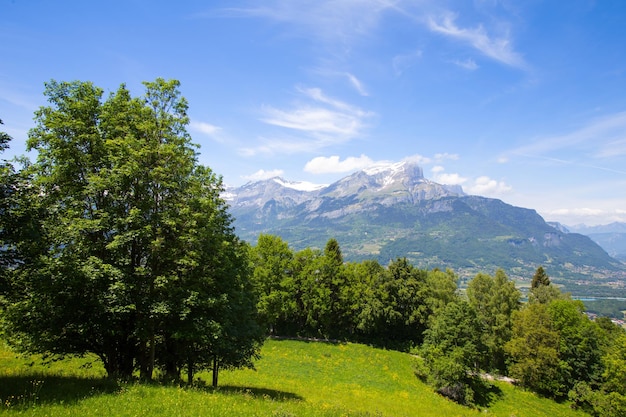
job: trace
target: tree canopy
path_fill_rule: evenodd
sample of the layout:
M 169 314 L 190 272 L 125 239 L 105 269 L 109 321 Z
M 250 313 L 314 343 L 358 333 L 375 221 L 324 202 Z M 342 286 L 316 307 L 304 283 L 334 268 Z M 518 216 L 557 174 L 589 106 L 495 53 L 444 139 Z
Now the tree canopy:
M 179 94 L 179 81 L 159 79 L 144 83 L 145 93 L 133 98 L 124 85 L 103 101 L 103 90 L 88 82 L 48 82 L 44 93 L 50 103 L 35 112 L 36 126 L 29 132 L 28 149 L 38 151 L 37 161 L 23 170 L 29 184 L 21 189 L 20 210 L 33 213 L 31 228 L 38 231 L 22 261 L 11 274 L 12 289 L 6 309 L 7 329 L 13 343 L 28 351 L 61 354 L 95 353 L 101 358 L 110 376 L 128 377 L 137 369 L 143 379 L 152 378 L 155 367 L 176 378 L 185 367 L 191 379 L 195 370 L 213 366 L 249 365 L 263 337 L 255 321 L 256 301 L 251 288 L 246 246 L 235 235 L 227 206 L 220 194 L 223 190 L 221 178 L 197 162 L 196 148 L 185 128 L 188 123 L 186 100 Z

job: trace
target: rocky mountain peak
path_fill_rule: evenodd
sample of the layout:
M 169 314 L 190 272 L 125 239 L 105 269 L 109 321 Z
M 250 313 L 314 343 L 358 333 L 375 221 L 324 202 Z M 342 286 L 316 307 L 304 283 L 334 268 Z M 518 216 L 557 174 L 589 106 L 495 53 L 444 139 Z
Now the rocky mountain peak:
M 352 210 L 360 210 L 373 203 L 388 206 L 399 203 L 407 203 L 414 204 L 420 201 L 450 196 L 465 195 L 460 188 L 438 184 L 423 177 L 423 169 L 416 163 L 409 161 L 402 162 L 376 165 L 354 173 L 343 178 L 328 186 L 304 182 L 295 182 L 276 177 L 261 181 L 248 183 L 240 187 L 227 190 L 225 197 L 233 207 L 264 207 L 269 203 L 287 208 L 293 207 L 306 202 L 312 211 L 321 205 L 323 200 L 351 198 L 353 204 L 358 204 L 363 207 L 351 207 Z
M 351 196 L 357 196 L 360 201 L 376 200 L 378 204 L 390 205 L 402 202 L 415 203 L 422 200 L 440 198 L 446 196 L 453 196 L 464 195 L 460 187 L 450 187 L 436 183 L 424 178 L 422 169 L 418 164 L 408 161 L 403 161 L 397 163 L 374 166 L 352 174 L 334 183 L 320 192 L 320 196 L 339 198 Z

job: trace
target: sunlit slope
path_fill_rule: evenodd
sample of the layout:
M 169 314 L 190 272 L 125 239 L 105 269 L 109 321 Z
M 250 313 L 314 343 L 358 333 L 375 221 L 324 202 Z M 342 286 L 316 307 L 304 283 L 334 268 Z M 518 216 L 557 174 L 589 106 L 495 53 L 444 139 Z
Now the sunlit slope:
M 18 358 L 5 348 L 0 348 L 0 413 L 31 416 L 246 416 L 469 416 L 488 415 L 508 417 L 513 416 L 582 416 L 586 414 L 572 411 L 568 404 L 559 404 L 503 383 L 498 385 L 500 393 L 488 406 L 480 410 L 462 407 L 439 396 L 414 376 L 412 364 L 415 359 L 408 354 L 378 349 L 356 344 L 337 344 L 284 340 L 268 340 L 262 350 L 262 358 L 257 362 L 256 369 L 220 372 L 220 387 L 216 390 L 201 386 L 192 389 L 156 384 L 119 383 L 101 379 L 102 370 L 97 362 L 85 369 L 86 359 L 74 359 L 55 363 L 50 366 L 41 366 L 36 358 Z M 210 374 L 204 373 L 199 377 L 210 382 Z

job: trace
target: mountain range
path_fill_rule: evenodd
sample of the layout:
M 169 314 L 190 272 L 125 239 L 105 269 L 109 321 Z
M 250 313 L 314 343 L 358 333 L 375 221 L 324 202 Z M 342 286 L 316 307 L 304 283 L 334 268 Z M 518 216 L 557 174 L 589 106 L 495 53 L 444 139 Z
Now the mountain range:
M 479 272 L 493 273 L 499 267 L 522 285 L 528 284 L 536 268 L 541 264 L 554 281 L 576 294 L 626 296 L 626 264 L 612 257 L 589 237 L 546 222 L 535 210 L 508 205 L 501 200 L 465 194 L 461 187 L 439 184 L 425 178 L 422 169 L 409 161 L 374 167 L 351 174 L 330 185 L 291 182 L 278 177 L 227 189 L 224 197 L 229 203 L 236 230 L 240 237 L 254 244 L 260 233 L 279 235 L 296 251 L 306 247 L 323 248 L 329 238 L 337 238 L 346 260 L 376 259 L 384 265 L 394 258 L 405 257 L 419 268 L 451 268 L 465 281 Z
M 592 226 L 581 225 L 571 226 L 567 226 L 568 230 L 578 233 L 584 234 L 588 236 L 602 247 L 612 256 L 622 261 L 626 262 L 626 223 L 622 222 L 614 222 L 606 225 Z

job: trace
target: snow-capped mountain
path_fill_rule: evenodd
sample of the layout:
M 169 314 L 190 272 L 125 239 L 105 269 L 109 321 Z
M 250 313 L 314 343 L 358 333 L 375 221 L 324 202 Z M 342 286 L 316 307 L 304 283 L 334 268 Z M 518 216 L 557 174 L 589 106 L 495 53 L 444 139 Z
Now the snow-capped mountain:
M 592 283 L 600 288 L 596 293 L 605 291 L 616 278 L 625 281 L 622 296 L 626 296 L 626 265 L 611 257 L 599 246 L 587 237 L 547 223 L 533 210 L 511 206 L 499 200 L 466 195 L 460 187 L 443 185 L 425 178 L 418 164 L 406 162 L 377 166 L 351 174 L 327 186 L 292 182 L 279 178 L 256 182 L 228 190 L 227 198 L 234 218 L 236 231 L 245 240 L 254 243 L 261 232 L 282 236 L 293 248 L 323 247 L 329 238 L 337 238 L 346 259 L 376 259 L 383 263 L 398 257 L 406 257 L 416 266 L 428 268 L 451 268 L 465 278 L 481 271 L 494 271 L 498 266 L 519 279 L 530 278 L 538 265 L 543 265 L 555 281 L 585 283 L 585 292 Z M 567 287 L 570 291 L 579 287 Z
M 363 205 L 367 202 L 373 202 L 387 206 L 399 203 L 413 203 L 424 200 L 431 200 L 446 196 L 459 196 L 464 194 L 460 186 L 449 186 L 439 184 L 424 178 L 422 170 L 418 165 L 410 162 L 402 162 L 394 164 L 381 165 L 357 172 L 341 179 L 330 185 L 315 184 L 306 182 L 293 182 L 277 177 L 266 180 L 248 183 L 238 188 L 230 188 L 224 196 L 234 209 L 255 207 L 261 209 L 270 202 L 284 208 L 291 208 L 304 202 L 308 202 L 307 206 L 312 210 L 321 206 L 324 200 L 351 197 L 357 203 Z

